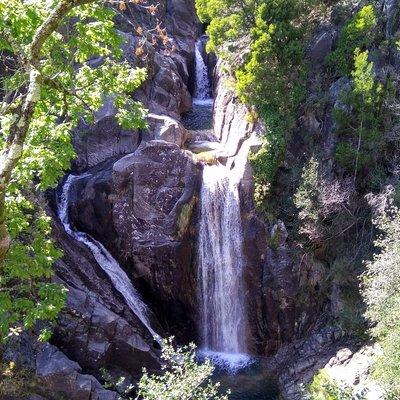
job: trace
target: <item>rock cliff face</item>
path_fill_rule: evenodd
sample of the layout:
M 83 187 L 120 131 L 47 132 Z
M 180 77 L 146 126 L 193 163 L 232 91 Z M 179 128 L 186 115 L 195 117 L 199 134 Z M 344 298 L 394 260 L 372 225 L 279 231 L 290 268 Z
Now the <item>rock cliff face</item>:
M 223 150 L 218 159 L 239 167 L 241 172 L 240 197 L 244 236 L 246 305 L 248 318 L 247 342 L 251 353 L 259 355 L 275 355 L 269 361 L 269 368 L 278 375 L 283 394 L 288 399 L 302 398 L 297 384 L 310 379 L 316 368 L 323 367 L 346 341 L 341 328 L 327 326 L 330 316 L 335 316 L 342 305 L 340 289 L 333 287 L 328 295 L 321 292 L 327 278 L 328 254 L 324 245 L 304 250 L 293 233 L 296 229 L 287 200 L 295 192 L 291 181 L 292 165 L 300 170 L 311 147 L 300 133 L 307 130 L 312 137 L 308 138 L 319 151 L 327 178 L 333 176 L 334 128 L 332 109 L 340 105 L 342 91 L 351 84 L 347 77 L 329 83 L 327 101 L 323 109 L 304 110 L 297 129 L 288 145 L 287 156 L 279 172 L 271 201 L 278 210 L 266 220 L 257 211 L 253 200 L 254 184 L 247 153 L 258 150 L 264 129 L 260 122 L 249 122 L 249 113 L 226 83 L 227 79 L 219 62 L 213 71 L 214 111 L 214 132 L 193 133 L 183 127 L 179 117 L 191 108 L 195 41 L 201 33 L 192 0 L 174 0 L 160 3 L 159 15 L 177 49 L 170 57 L 152 47 L 144 60 L 149 72 L 148 82 L 135 96 L 149 108 L 148 129 L 139 131 L 121 131 L 115 120 L 115 110 L 107 99 L 93 126 L 81 125 L 73 135 L 78 157 L 74 162 L 72 174 L 85 173 L 73 188 L 69 204 L 69 212 L 74 229 L 87 233 L 103 244 L 120 264 L 151 310 L 150 320 L 153 329 L 162 335 L 174 334 L 183 342 L 197 339 L 196 241 L 198 225 L 198 200 L 203 166 L 194 154 L 212 146 Z M 114 377 L 125 375 L 130 383 L 137 381 L 143 366 L 153 371 L 159 367 L 159 347 L 143 324 L 130 310 L 88 249 L 65 232 L 54 214 L 54 237 L 64 251 L 64 258 L 56 264 L 56 279 L 69 289 L 66 308 L 60 317 L 51 345 L 35 347 L 26 337 L 17 352 L 6 355 L 10 360 L 18 358 L 21 351 L 32 362 L 29 366 L 51 391 L 61 392 L 70 399 L 116 399 L 116 394 L 101 388 L 99 370 L 104 367 Z M 138 39 L 134 32 L 132 21 L 149 28 L 153 22 L 149 16 L 129 6 L 128 10 L 117 17 L 118 28 L 125 39 L 124 52 L 128 62 L 138 63 L 134 52 Z M 329 24 L 318 30 L 310 44 L 308 55 L 316 75 L 335 43 L 338 27 Z M 388 0 L 382 6 L 387 19 L 386 32 L 390 36 L 398 27 L 399 15 L 396 1 Z M 308 82 L 308 95 L 310 102 L 316 95 L 315 81 Z M 391 54 L 385 62 L 398 69 L 398 54 Z M 38 395 L 49 400 L 53 397 L 39 391 Z M 50 203 L 55 211 L 54 195 Z M 209 57 L 209 67 L 216 61 Z
M 189 331 L 189 338 L 193 340 L 196 295 L 195 274 L 193 270 L 195 235 L 193 220 L 201 179 L 201 168 L 188 153 L 184 152 L 174 143 L 158 140 L 152 140 L 141 144 L 135 152 L 116 161 L 111 160 L 89 171 L 90 175 L 82 180 L 76 196 L 71 205 L 74 223 L 81 230 L 89 233 L 104 244 L 124 266 L 132 280 L 141 290 L 145 298 L 159 316 L 164 325 L 183 337 Z

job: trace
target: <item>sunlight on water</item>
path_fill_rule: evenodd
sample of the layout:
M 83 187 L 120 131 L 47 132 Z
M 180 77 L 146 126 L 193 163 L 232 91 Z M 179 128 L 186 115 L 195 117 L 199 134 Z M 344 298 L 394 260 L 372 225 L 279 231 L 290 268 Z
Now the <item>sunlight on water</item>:
M 236 373 L 240 370 L 245 368 L 251 365 L 255 360 L 250 356 L 246 354 L 236 353 L 231 353 L 219 352 L 208 350 L 200 350 L 198 354 L 199 359 L 209 359 L 214 365 L 220 369 L 232 374 Z
M 198 99 L 194 98 L 193 100 L 193 104 L 196 105 L 200 106 L 204 106 L 208 107 L 213 106 L 214 102 L 214 100 L 213 98 L 203 99 Z

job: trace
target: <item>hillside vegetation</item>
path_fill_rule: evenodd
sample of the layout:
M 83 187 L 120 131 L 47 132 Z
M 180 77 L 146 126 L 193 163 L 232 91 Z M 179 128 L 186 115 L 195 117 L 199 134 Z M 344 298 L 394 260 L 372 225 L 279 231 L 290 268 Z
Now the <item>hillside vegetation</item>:
M 399 178 L 397 165 L 399 153 L 399 71 L 393 59 L 399 55 L 398 24 L 393 28 L 393 18 L 398 18 L 397 11 L 390 15 L 384 12 L 387 6 L 377 0 L 368 2 L 280 0 L 246 1 L 196 0 L 197 10 L 203 21 L 208 23 L 209 51 L 215 51 L 225 60 L 231 75 L 235 79 L 237 96 L 251 109 L 251 118 L 260 118 L 267 127 L 261 150 L 250 156 L 256 185 L 255 200 L 266 222 L 280 217 L 289 228 L 292 245 L 322 259 L 328 267 L 324 294 L 332 300 L 332 291 L 340 292 L 341 310 L 331 316 L 347 333 L 363 340 L 369 335 L 381 343 L 385 353 L 376 363 L 375 375 L 385 387 L 389 398 L 398 398 L 400 377 L 398 350 L 400 345 L 398 295 L 398 278 L 400 266 L 395 255 L 399 240 L 396 231 L 397 211 L 381 219 L 377 228 L 373 219 L 384 212 L 391 201 L 398 201 Z M 313 59 L 312 42 L 323 31 L 333 35 L 332 46 L 321 59 Z M 343 397 L 331 395 L 332 400 Z

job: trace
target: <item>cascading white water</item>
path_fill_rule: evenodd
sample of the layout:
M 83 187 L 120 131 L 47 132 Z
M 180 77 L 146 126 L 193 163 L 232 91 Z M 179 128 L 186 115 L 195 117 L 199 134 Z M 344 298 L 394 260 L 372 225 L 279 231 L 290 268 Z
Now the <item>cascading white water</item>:
M 201 38 L 196 42 L 195 49 L 195 60 L 196 76 L 194 98 L 195 103 L 207 102 L 212 101 L 211 97 L 210 84 L 208 74 L 208 70 L 203 58 L 202 54 L 203 42 Z
M 87 176 L 87 173 L 79 176 L 69 175 L 64 184 L 58 205 L 58 215 L 63 225 L 66 232 L 72 237 L 88 247 L 99 265 L 110 279 L 116 289 L 122 296 L 128 306 L 143 324 L 155 339 L 160 343 L 160 337 L 151 327 L 148 317 L 148 310 L 141 298 L 128 277 L 119 264 L 100 242 L 97 241 L 89 235 L 85 233 L 73 230 L 70 223 L 68 210 L 70 191 L 75 181 Z
M 231 369 L 236 369 L 248 364 L 249 358 L 246 354 L 245 330 L 246 332 L 246 319 L 243 278 L 244 259 L 242 245 L 243 240 L 238 189 L 240 178 L 235 172 L 222 165 L 204 167 L 201 193 L 200 224 L 198 243 L 198 265 L 199 293 L 201 322 L 200 326 L 204 352 L 214 360 L 228 366 Z

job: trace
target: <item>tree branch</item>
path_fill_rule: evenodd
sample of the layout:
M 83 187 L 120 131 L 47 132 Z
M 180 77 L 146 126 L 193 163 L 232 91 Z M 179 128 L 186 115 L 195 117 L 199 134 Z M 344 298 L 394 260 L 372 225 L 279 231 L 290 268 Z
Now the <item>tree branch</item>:
M 60 2 L 37 30 L 24 60 L 25 68 L 29 75 L 29 82 L 28 91 L 25 97 L 21 112 L 16 120 L 10 127 L 10 132 L 13 139 L 11 143 L 7 143 L 5 147 L 0 153 L 0 263 L 4 261 L 10 245 L 10 237 L 7 230 L 5 203 L 6 191 L 13 171 L 22 156 L 24 143 L 32 120 L 36 105 L 40 97 L 40 90 L 41 78 L 39 62 L 42 48 L 46 41 L 58 27 L 65 16 L 74 8 L 78 6 L 93 2 L 96 0 L 61 0 Z
M 29 49 L 29 55 L 28 53 L 29 61 L 34 65 L 36 65 L 39 59 L 41 50 L 45 42 L 57 28 L 64 17 L 74 8 L 81 5 L 88 4 L 94 2 L 94 0 L 62 0 L 55 8 L 48 17 L 38 29 L 33 38 L 32 43 Z

